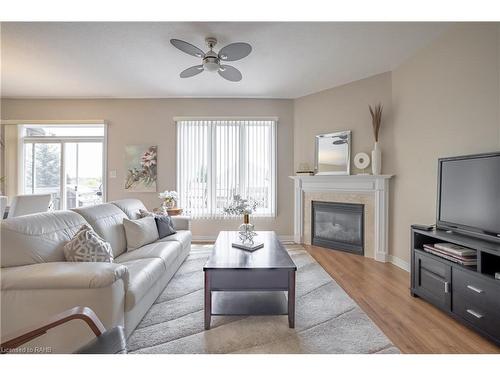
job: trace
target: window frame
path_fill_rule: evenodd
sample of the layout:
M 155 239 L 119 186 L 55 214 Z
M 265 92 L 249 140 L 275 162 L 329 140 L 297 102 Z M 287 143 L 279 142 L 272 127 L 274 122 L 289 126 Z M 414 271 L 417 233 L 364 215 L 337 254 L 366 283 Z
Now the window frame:
M 18 131 L 18 181 L 17 186 L 18 194 L 26 194 L 25 179 L 25 145 L 31 143 L 32 145 L 39 144 L 57 143 L 61 145 L 60 164 L 60 199 L 62 203 L 60 210 L 67 210 L 66 204 L 65 171 L 65 149 L 66 143 L 70 143 L 101 142 L 103 151 L 102 162 L 102 203 L 107 202 L 107 145 L 108 125 L 106 121 L 97 120 L 95 121 L 25 121 L 17 123 Z M 102 127 L 104 131 L 102 136 L 25 136 L 24 131 L 26 127 L 35 127 L 33 126 L 48 127 L 55 127 L 59 126 L 72 127 Z
M 269 213 L 255 212 L 252 216 L 258 218 L 274 218 L 278 216 L 277 207 L 277 189 L 278 183 L 277 166 L 278 162 L 277 145 L 277 130 L 279 122 L 279 117 L 246 117 L 242 116 L 236 117 L 217 117 L 203 116 L 199 117 L 174 117 L 174 121 L 176 132 L 176 189 L 180 194 L 180 155 L 178 123 L 184 121 L 210 121 L 212 129 L 208 132 L 207 138 L 212 140 L 207 144 L 210 163 L 206 168 L 210 171 L 207 177 L 208 182 L 207 192 L 209 192 L 208 201 L 208 214 L 199 216 L 193 213 L 193 218 L 200 220 L 205 219 L 223 218 L 228 216 L 216 211 L 216 178 L 213 177 L 213 172 L 215 165 L 213 150 L 213 145 L 216 138 L 216 132 L 212 130 L 218 125 L 213 122 L 220 121 L 234 121 L 238 122 L 253 121 L 267 121 L 272 122 L 271 131 L 271 138 L 272 138 L 270 155 L 271 163 L 271 187 L 271 204 Z M 240 145 L 240 155 L 245 152 L 243 147 L 245 135 L 244 134 L 239 137 Z M 240 158 L 240 168 L 244 163 L 243 158 Z M 241 176 L 245 173 L 240 172 L 240 180 L 245 177 Z

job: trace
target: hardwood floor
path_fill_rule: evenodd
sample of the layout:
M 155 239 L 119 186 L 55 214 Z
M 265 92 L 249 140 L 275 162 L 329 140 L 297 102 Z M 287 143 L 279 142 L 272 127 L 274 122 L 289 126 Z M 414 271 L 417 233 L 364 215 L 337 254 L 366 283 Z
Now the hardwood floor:
M 314 246 L 303 245 L 306 249 L 339 284 L 358 304 L 403 353 L 500 353 L 500 348 L 481 336 L 448 316 L 436 308 L 421 299 L 412 297 L 409 291 L 409 273 L 389 263 L 382 263 L 360 256 Z

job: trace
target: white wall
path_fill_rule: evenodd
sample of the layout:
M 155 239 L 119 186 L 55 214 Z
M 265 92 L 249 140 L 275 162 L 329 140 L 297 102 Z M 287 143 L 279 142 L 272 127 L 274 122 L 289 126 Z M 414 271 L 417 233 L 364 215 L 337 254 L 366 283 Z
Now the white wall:
M 48 100 L 5 99 L 1 102 L 2 120 L 91 120 L 102 119 L 108 121 L 108 170 L 117 170 L 117 179 L 108 179 L 108 200 L 130 197 L 136 197 L 142 200 L 149 208 L 158 207 L 160 203 L 156 193 L 132 193 L 124 191 L 124 147 L 128 144 L 145 144 L 158 145 L 158 191 L 176 189 L 176 133 L 173 118 L 177 116 L 271 116 L 280 118 L 277 127 L 278 150 L 277 167 L 278 173 L 277 188 L 279 192 L 277 206 L 277 217 L 255 220 L 256 228 L 274 230 L 282 236 L 291 236 L 292 232 L 293 208 L 290 203 L 293 199 L 293 189 L 288 176 L 293 173 L 293 101 L 288 100 L 238 99 L 116 99 L 76 100 Z M 199 220 L 193 222 L 193 233 L 197 236 L 215 236 L 219 230 L 227 229 L 234 230 L 242 219 L 232 220 Z
M 500 48 L 498 23 L 481 24 L 461 24 L 447 32 L 430 45 L 419 51 L 391 73 L 383 74 L 297 99 L 294 110 L 294 165 L 303 162 L 314 162 L 314 135 L 331 131 L 353 129 L 353 154 L 362 151 L 370 151 L 372 147 L 371 120 L 367 107 L 369 103 L 383 102 L 384 106 L 383 121 L 380 134 L 383 157 L 383 173 L 396 175 L 391 182 L 389 250 L 391 254 L 404 262 L 409 262 L 410 246 L 410 224 L 415 223 L 434 223 L 435 217 L 437 158 L 447 156 L 494 151 L 500 149 L 500 129 L 499 112 L 500 94 L 499 58 Z
M 315 135 L 346 130 L 352 130 L 352 142 L 351 161 L 356 153 L 363 151 L 369 153 L 373 148 L 374 140 L 369 109 L 367 105 L 383 104 L 383 124 L 380 131 L 380 146 L 388 152 L 383 154 L 384 164 L 384 172 L 390 171 L 389 163 L 391 159 L 389 147 L 393 140 L 392 118 L 392 98 L 391 73 L 389 72 L 361 80 L 345 85 L 296 99 L 294 107 L 294 167 L 298 168 L 298 164 L 307 162 L 310 166 L 314 166 Z M 353 164 L 351 163 L 351 173 L 358 173 Z
M 390 246 L 393 254 L 404 260 L 409 260 L 409 226 L 413 223 L 435 223 L 437 179 L 437 159 L 441 157 L 495 151 L 500 149 L 499 99 L 499 64 L 498 23 L 483 24 L 462 24 L 444 35 L 393 71 L 392 80 L 394 135 L 393 152 L 395 177 L 392 207 L 392 233 Z

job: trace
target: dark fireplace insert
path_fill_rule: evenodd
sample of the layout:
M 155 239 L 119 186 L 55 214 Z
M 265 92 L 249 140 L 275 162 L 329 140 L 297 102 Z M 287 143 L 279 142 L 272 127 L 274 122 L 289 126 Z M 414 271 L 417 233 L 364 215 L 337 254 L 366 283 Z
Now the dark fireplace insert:
M 312 201 L 311 230 L 311 241 L 313 245 L 349 252 L 360 255 L 364 255 L 364 204 L 358 204 L 330 202 Z

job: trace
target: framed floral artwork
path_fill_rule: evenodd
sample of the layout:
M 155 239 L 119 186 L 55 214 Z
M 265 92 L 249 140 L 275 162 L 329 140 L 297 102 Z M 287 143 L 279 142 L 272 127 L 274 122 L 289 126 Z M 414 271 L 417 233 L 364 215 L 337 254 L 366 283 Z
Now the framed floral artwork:
M 157 188 L 157 146 L 133 145 L 127 145 L 125 149 L 125 163 L 126 171 L 125 190 L 133 192 L 156 192 Z

